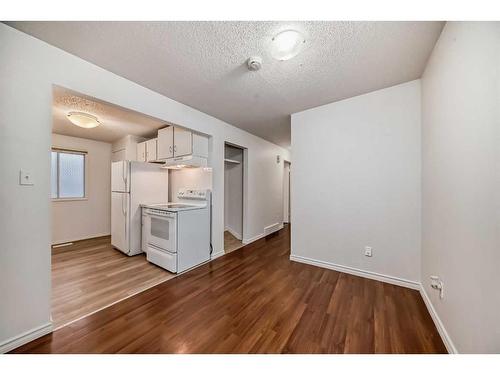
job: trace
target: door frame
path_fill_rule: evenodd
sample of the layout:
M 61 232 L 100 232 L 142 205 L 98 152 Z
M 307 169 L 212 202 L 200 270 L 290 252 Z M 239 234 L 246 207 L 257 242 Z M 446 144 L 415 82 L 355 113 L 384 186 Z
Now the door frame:
M 283 223 L 287 223 L 287 224 L 291 223 L 291 162 L 288 160 L 284 159 L 283 162 L 283 185 L 282 189 L 283 195 Z M 285 220 L 285 194 L 284 194 L 286 186 L 285 185 L 285 170 L 287 163 L 288 165 L 288 175 L 289 173 L 288 180 L 288 206 L 287 204 L 288 210 L 287 216 L 288 220 L 286 222 Z
M 248 200 L 247 201 L 248 193 L 248 150 L 246 147 L 233 143 L 229 141 L 224 141 L 223 146 L 223 154 L 225 160 L 225 146 L 227 145 L 242 150 L 243 155 L 242 166 L 242 172 L 243 176 L 242 187 L 242 226 L 241 240 L 244 245 L 248 241 L 247 234 L 248 233 L 247 226 Z M 224 192 L 223 196 L 224 200 L 224 216 L 225 214 L 225 200 L 226 196 L 225 185 L 224 183 Z M 224 182 L 225 178 L 226 169 L 224 164 Z M 225 225 L 223 225 L 223 236 L 225 229 Z

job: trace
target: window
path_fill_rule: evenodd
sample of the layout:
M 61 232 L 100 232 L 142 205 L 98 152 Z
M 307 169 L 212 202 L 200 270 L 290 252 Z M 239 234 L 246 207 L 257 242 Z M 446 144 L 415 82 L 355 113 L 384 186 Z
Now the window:
M 53 149 L 51 156 L 51 195 L 52 199 L 66 199 L 85 198 L 85 172 L 86 152 L 56 149 Z

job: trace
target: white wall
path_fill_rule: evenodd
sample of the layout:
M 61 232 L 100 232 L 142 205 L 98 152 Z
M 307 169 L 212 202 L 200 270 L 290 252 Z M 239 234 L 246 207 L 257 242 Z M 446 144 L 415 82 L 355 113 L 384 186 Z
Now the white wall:
M 418 80 L 316 108 L 292 115 L 292 184 L 291 199 L 293 228 L 292 233 L 292 255 L 330 264 L 350 267 L 415 282 L 420 281 L 420 216 L 421 208 L 420 159 L 421 155 L 420 130 L 420 83 Z M 373 246 L 373 257 L 364 257 L 364 246 Z
M 246 230 L 250 237 L 260 236 L 266 226 L 282 221 L 282 178 L 283 164 L 276 164 L 276 155 L 289 159 L 289 151 L 194 109 L 165 97 L 0 23 L 0 98 L 0 174 L 2 178 L 0 193 L 2 207 L 0 233 L 2 239 L 0 257 L 0 285 L 10 285 L 0 291 L 0 345 L 20 334 L 28 332 L 48 323 L 50 318 L 50 246 L 51 240 L 50 199 L 50 167 L 52 84 L 58 85 L 169 122 L 179 124 L 211 136 L 211 161 L 213 169 L 213 238 L 215 254 L 223 252 L 224 141 L 240 145 L 248 149 L 248 203 Z M 35 185 L 30 187 L 19 186 L 19 171 L 22 167 L 32 171 Z
M 111 144 L 80 138 L 56 134 L 52 134 L 52 146 L 68 149 L 87 151 L 86 162 L 87 173 L 86 178 L 86 200 L 58 201 L 52 201 L 52 243 L 54 244 L 101 236 L 110 235 L 110 222 L 111 160 Z
M 470 22 L 458 23 L 447 23 L 429 61 L 422 79 L 423 203 L 422 284 L 457 351 L 461 352 L 500 352 L 500 326 L 498 319 L 500 312 L 500 68 L 500 23 Z M 444 282 L 444 299 L 440 300 L 437 292 L 429 287 L 429 275 L 439 275 Z
M 201 168 L 186 168 L 177 170 L 173 169 L 169 170 L 169 200 L 174 202 L 178 201 L 177 194 L 180 188 L 203 189 L 208 189 L 212 190 L 213 183 L 212 180 L 212 171 Z

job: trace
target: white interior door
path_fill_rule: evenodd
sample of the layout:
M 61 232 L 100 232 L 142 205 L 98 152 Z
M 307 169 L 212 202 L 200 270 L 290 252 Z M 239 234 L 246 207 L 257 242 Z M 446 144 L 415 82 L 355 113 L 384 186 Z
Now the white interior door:
M 128 205 L 129 195 L 128 193 L 112 192 L 111 203 L 111 242 L 113 246 L 126 253 L 128 252 L 128 234 L 129 230 L 128 225 Z

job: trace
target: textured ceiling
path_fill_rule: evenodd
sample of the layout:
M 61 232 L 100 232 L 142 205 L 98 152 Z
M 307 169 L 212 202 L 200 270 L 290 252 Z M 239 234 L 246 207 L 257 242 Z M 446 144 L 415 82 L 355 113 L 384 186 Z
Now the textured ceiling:
M 8 22 L 12 26 L 128 79 L 285 147 L 290 145 L 290 114 L 306 109 L 419 78 L 443 26 L 443 22 Z M 270 39 L 279 32 L 289 28 L 301 31 L 307 39 L 305 50 L 289 61 L 276 61 L 269 54 Z M 246 58 L 257 55 L 263 58 L 263 68 L 257 72 L 249 72 L 245 66 Z
M 154 136 L 157 129 L 165 126 L 165 122 L 114 105 L 89 98 L 60 87 L 54 87 L 53 94 L 53 132 L 59 134 L 89 139 L 106 142 L 112 142 L 128 134 L 146 137 Z M 97 117 L 101 123 L 98 127 L 90 129 L 85 129 L 74 125 L 68 120 L 66 116 L 71 111 L 79 111 L 89 113 Z

